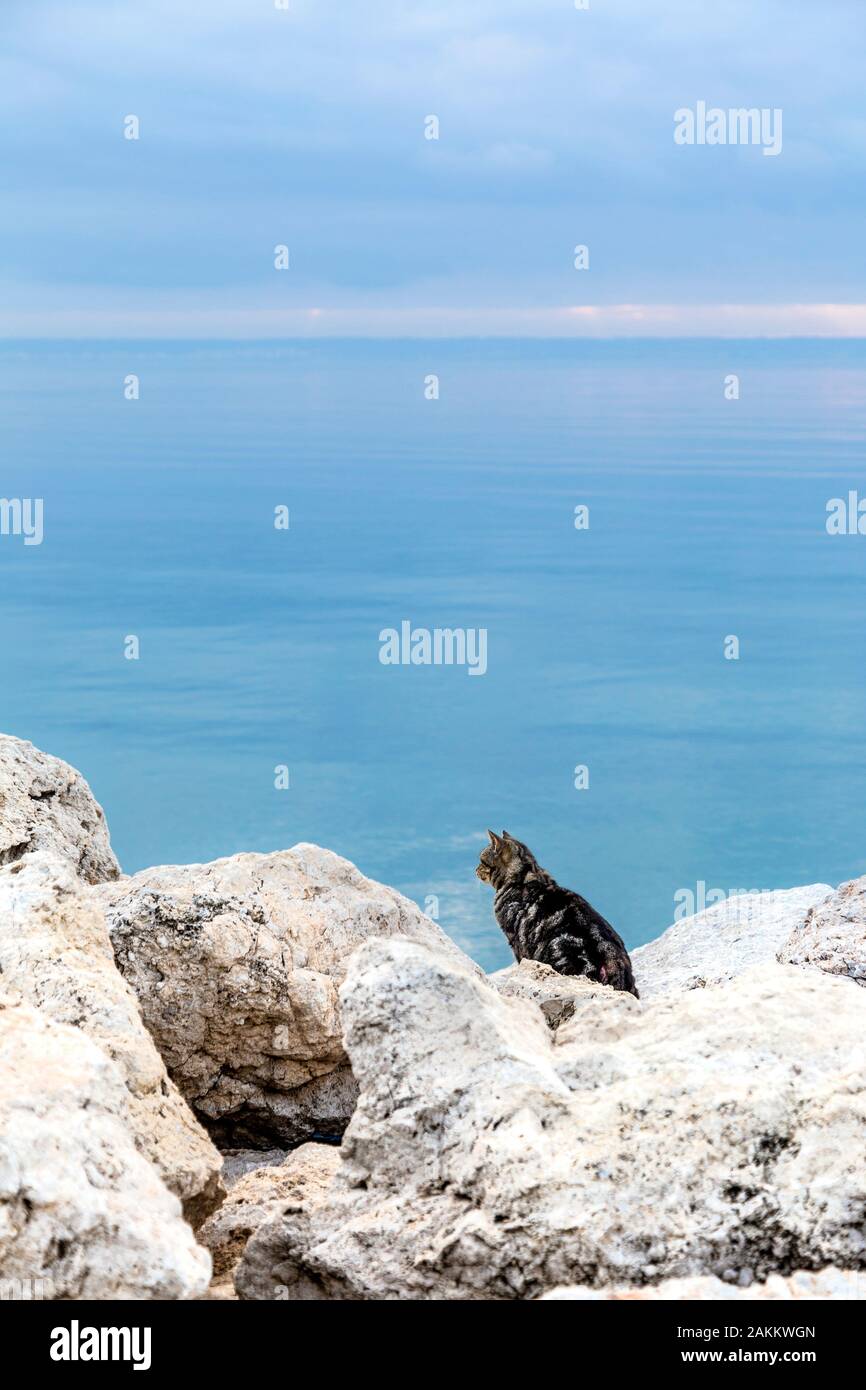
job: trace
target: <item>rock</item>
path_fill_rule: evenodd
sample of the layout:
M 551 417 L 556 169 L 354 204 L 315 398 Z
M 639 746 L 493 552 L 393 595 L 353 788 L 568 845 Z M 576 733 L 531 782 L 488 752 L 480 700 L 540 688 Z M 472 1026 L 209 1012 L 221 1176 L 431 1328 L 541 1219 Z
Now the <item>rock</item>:
M 222 1149 L 223 1167 L 223 1180 L 228 1191 L 248 1173 L 263 1167 L 276 1167 L 285 1162 L 289 1150 L 276 1148 L 263 1150 L 249 1149 Z
M 535 960 L 525 959 L 518 963 L 495 972 L 487 977 L 490 984 L 504 997 L 528 999 L 540 1008 L 550 1028 L 555 1029 L 572 1017 L 581 1004 L 591 998 L 610 993 L 608 987 L 601 983 L 585 981 L 582 977 L 566 976 L 558 973 L 551 967 Z
M 116 879 L 121 871 L 111 848 L 104 814 L 80 773 L 66 763 L 35 748 L 32 744 L 7 735 L 0 735 L 0 864 L 11 864 L 29 852 L 44 850 L 67 859 L 81 878 L 90 883 Z
M 151 1163 L 135 1147 L 127 1122 L 128 1095 L 117 1065 L 79 1029 L 56 1023 L 28 1004 L 0 997 L 0 1280 L 22 1281 L 25 1289 L 42 1279 L 53 1298 L 86 1300 L 198 1298 L 206 1291 L 210 1272 L 210 1256 L 196 1242 L 182 1215 L 179 1200 L 169 1192 Z
M 211 1251 L 215 1281 L 225 1282 L 231 1277 L 250 1240 L 275 1209 L 296 1213 L 306 1211 L 322 1200 L 339 1165 L 339 1150 L 334 1146 L 308 1143 L 283 1155 L 283 1162 L 275 1166 L 266 1164 L 250 1170 L 235 1182 L 222 1206 L 208 1220 L 199 1232 L 199 1240 Z
M 239 854 L 210 864 L 153 868 L 97 890 L 106 912 L 118 965 L 138 995 L 146 1023 L 178 1087 L 214 1135 L 225 1143 L 287 1146 L 308 1138 L 341 1133 L 354 1108 L 357 1090 L 343 1045 L 337 993 L 350 953 L 371 935 L 404 937 L 432 946 L 456 963 L 481 973 L 417 907 L 395 891 L 365 878 L 354 866 L 328 851 L 304 844 L 274 854 Z
M 214 1280 L 204 1297 L 204 1301 L 237 1301 L 237 1296 L 232 1281 L 225 1278 L 221 1280 Z
M 841 885 L 835 893 L 811 908 L 803 922 L 795 927 L 778 951 L 779 961 L 815 968 L 845 977 L 866 988 L 866 875 Z
M 866 1277 L 861 1271 L 845 1271 L 829 1268 L 816 1273 L 799 1271 L 787 1277 L 776 1274 L 770 1275 L 766 1282 L 737 1287 L 712 1276 L 667 1280 L 655 1286 L 596 1289 L 580 1286 L 559 1287 L 544 1294 L 539 1301 L 624 1301 L 791 1300 L 804 1299 L 811 1300 L 834 1299 L 850 1300 L 866 1298 Z
M 91 891 L 76 876 L 69 862 L 45 853 L 27 855 L 0 871 L 0 970 L 5 990 L 13 990 L 56 1022 L 70 1024 L 89 1036 L 118 1066 L 128 1091 L 128 1123 L 137 1148 L 153 1163 L 171 1191 L 181 1198 L 187 1217 L 196 1225 L 222 1199 L 221 1157 L 172 1082 L 141 1017 L 136 996 L 117 969 L 103 914 Z
M 209 1300 L 237 1300 L 234 1283 L 235 1269 L 248 1240 L 271 1210 L 271 1204 L 289 1193 L 295 1202 L 318 1199 L 323 1180 L 329 1182 L 339 1161 L 336 1149 L 322 1144 L 310 1143 L 293 1150 L 280 1149 L 258 1150 L 223 1150 L 223 1177 L 232 1198 L 199 1231 L 198 1238 L 211 1249 L 214 1261 L 214 1278 L 207 1296 Z
M 734 978 L 749 967 L 775 961 L 779 948 L 793 930 L 804 921 L 809 911 L 834 891 L 829 885 L 818 884 L 791 889 L 731 896 L 704 911 L 677 921 L 658 938 L 631 952 L 636 982 L 642 999 L 647 1000 L 658 995 L 704 987 Z
M 535 1004 L 503 996 L 452 960 L 406 940 L 370 941 L 353 956 L 341 994 L 347 1048 L 360 1086 L 360 1101 L 344 1138 L 338 1169 L 323 1202 L 308 1212 L 274 1212 L 250 1242 L 235 1279 L 242 1298 L 263 1298 L 278 1283 L 309 1299 L 526 1299 L 558 1285 L 644 1284 L 704 1274 L 762 1281 L 770 1274 L 835 1266 L 852 1271 L 865 1267 L 866 1001 L 847 981 L 772 963 L 745 971 L 733 982 L 643 1003 L 610 989 L 586 998 L 573 1018 L 552 1034 Z

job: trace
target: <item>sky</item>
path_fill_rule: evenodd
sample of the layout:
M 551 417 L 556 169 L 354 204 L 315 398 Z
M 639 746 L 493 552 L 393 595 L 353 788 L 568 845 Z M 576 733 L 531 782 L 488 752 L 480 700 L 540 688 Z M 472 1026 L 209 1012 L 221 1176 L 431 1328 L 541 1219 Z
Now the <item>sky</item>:
M 584 11 L 568 0 L 295 0 L 165 0 L 4 0 L 0 8 L 0 107 L 4 195 L 0 207 L 0 336 L 113 337 L 425 336 L 866 335 L 866 4 L 857 0 L 592 0 Z M 781 111 L 782 150 L 768 157 L 759 145 L 676 144 L 674 112 L 699 104 Z M 289 247 L 289 270 L 273 266 L 277 245 Z M 588 247 L 588 270 L 573 266 L 577 245 Z M 139 139 L 125 139 L 124 121 L 138 117 Z M 424 138 L 429 116 L 439 119 L 438 140 Z

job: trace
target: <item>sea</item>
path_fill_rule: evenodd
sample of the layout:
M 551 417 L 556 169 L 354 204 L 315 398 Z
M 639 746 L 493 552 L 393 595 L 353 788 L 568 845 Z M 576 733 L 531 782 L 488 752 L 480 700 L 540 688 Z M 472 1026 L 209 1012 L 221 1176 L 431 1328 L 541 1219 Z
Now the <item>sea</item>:
M 106 811 L 115 849 L 125 871 L 316 842 L 413 899 L 488 970 L 511 958 L 493 917 L 491 892 L 473 873 L 488 827 L 517 835 L 560 882 L 583 893 L 634 947 L 660 934 L 688 901 L 700 908 L 707 895 L 841 881 L 866 872 L 866 533 L 866 466 L 866 343 L 861 341 L 322 340 L 250 342 L 7 341 L 0 346 L 1 497 L 42 502 L 42 542 L 26 544 L 9 506 L 0 541 L 0 726 L 80 768 Z M 383 662 L 384 637 L 408 630 L 485 633 L 486 665 Z

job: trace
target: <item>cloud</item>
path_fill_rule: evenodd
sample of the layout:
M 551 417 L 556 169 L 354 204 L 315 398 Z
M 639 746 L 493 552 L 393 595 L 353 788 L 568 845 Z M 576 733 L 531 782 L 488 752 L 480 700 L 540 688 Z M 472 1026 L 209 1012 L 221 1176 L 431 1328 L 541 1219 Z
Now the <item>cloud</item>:
M 790 322 L 848 323 L 866 297 L 860 230 L 866 195 L 860 175 L 864 146 L 859 49 L 866 34 L 866 7 L 843 0 L 829 8 L 772 0 L 697 7 L 689 0 L 624 0 L 578 12 L 564 0 L 383 0 L 371 8 L 340 0 L 292 0 L 288 13 L 243 0 L 139 0 L 133 5 L 9 0 L 3 7 L 0 100 L 6 134 L 0 223 L 6 273 L 16 284 L 4 328 L 51 311 L 88 332 L 150 312 L 178 325 L 187 316 L 295 321 L 314 307 L 349 317 L 367 313 L 371 332 L 393 315 L 421 325 L 435 312 L 456 326 L 475 315 L 473 332 L 497 331 L 494 320 L 541 325 L 583 299 L 630 332 L 636 320 L 621 306 L 672 306 L 690 314 L 701 305 L 786 305 Z M 721 105 L 778 106 L 784 109 L 785 151 L 773 161 L 748 148 L 677 148 L 672 139 L 673 111 L 700 99 Z M 291 244 L 293 266 L 288 284 L 271 270 L 272 246 Z M 591 245 L 591 270 L 579 284 L 570 257 L 577 242 Z M 121 122 L 128 112 L 141 116 L 141 140 L 124 141 Z M 424 140 L 424 118 L 434 112 L 440 119 L 440 140 Z M 753 307 L 750 332 L 771 319 Z M 142 311 L 143 294 L 160 302 Z M 847 319 L 831 307 L 851 304 Z

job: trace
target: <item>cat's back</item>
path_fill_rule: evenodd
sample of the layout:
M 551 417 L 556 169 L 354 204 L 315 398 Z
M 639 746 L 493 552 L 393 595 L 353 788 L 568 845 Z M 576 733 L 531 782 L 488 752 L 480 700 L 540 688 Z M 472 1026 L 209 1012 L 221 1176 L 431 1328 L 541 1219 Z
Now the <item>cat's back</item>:
M 637 995 L 631 962 L 623 940 L 613 926 L 580 894 L 550 881 L 536 885 L 523 894 L 523 910 L 515 912 L 515 920 L 519 921 L 519 942 L 522 954 L 545 961 L 562 974 L 587 975 L 613 987 Z

